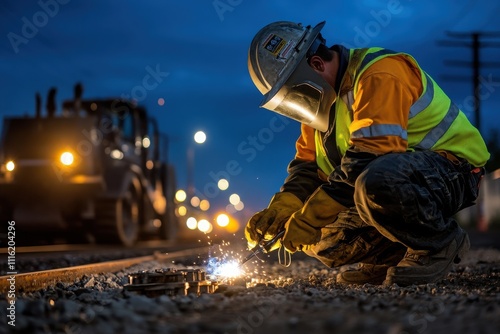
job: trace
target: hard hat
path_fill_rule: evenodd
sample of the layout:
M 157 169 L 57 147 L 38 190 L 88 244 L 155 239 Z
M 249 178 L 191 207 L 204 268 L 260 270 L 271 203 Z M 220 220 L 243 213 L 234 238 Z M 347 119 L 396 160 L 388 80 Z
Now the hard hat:
M 308 65 L 307 58 L 315 53 L 320 44 L 324 44 L 325 40 L 321 37 L 320 32 L 326 22 L 321 22 L 313 28 L 292 22 L 280 21 L 267 25 L 258 32 L 253 39 L 249 48 L 248 63 L 249 72 L 252 80 L 264 97 L 260 106 L 291 118 L 322 131 L 326 131 L 328 127 L 329 113 L 330 108 L 336 98 L 335 90 L 318 74 Z

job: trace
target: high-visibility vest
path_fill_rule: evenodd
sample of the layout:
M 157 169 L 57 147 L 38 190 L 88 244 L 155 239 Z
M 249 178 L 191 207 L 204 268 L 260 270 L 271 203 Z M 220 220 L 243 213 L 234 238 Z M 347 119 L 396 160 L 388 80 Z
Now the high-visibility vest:
M 413 57 L 405 53 L 399 53 L 386 49 L 376 47 L 360 49 L 350 49 L 348 64 L 335 105 L 335 117 L 336 129 L 335 138 L 338 151 L 342 157 L 351 145 L 350 139 L 384 135 L 396 135 L 408 141 L 408 151 L 423 150 L 444 150 L 465 159 L 474 166 L 479 167 L 484 166 L 489 158 L 489 154 L 485 143 L 479 132 L 469 121 L 466 116 L 450 99 L 427 73 L 423 71 Z M 365 70 L 373 63 L 386 57 L 395 55 L 404 56 L 419 68 L 421 76 L 423 91 L 420 96 L 410 108 L 407 130 L 401 125 L 389 124 L 364 127 L 351 133 L 349 127 L 353 119 L 352 105 L 357 92 L 359 79 Z M 329 176 L 334 168 L 327 157 L 323 146 L 321 133 L 316 129 L 315 133 L 316 159 L 318 166 Z

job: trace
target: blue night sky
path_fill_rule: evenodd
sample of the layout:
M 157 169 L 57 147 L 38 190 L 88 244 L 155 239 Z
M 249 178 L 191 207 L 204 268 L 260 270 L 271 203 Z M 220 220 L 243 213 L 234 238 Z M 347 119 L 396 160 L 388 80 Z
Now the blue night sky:
M 341 44 L 352 47 L 380 46 L 412 54 L 429 74 L 435 78 L 473 122 L 474 118 L 471 102 L 472 87 L 470 81 L 446 81 L 443 76 L 452 74 L 470 78 L 471 69 L 444 65 L 443 59 L 471 61 L 470 48 L 437 46 L 437 40 L 449 39 L 445 32 L 500 31 L 500 2 L 488 0 L 454 0 L 432 1 L 391 0 L 333 1 L 329 0 L 289 1 L 278 0 L 142 1 L 103 1 L 55 0 L 25 1 L 5 0 L 0 3 L 1 20 L 0 24 L 1 116 L 9 115 L 34 114 L 34 94 L 40 91 L 44 101 L 50 87 L 58 87 L 58 102 L 71 98 L 74 84 L 80 81 L 84 86 L 84 98 L 133 96 L 158 120 L 162 131 L 171 137 L 170 158 L 177 169 L 179 187 L 185 187 L 187 182 L 187 149 L 195 145 L 195 186 L 201 194 L 206 193 L 215 205 L 226 205 L 230 194 L 238 193 L 246 206 L 244 214 L 248 215 L 264 207 L 286 178 L 286 168 L 295 151 L 294 145 L 299 133 L 299 124 L 258 107 L 262 97 L 250 80 L 247 69 L 247 50 L 253 35 L 263 26 L 274 21 L 285 20 L 314 25 L 326 19 L 326 25 L 322 32 L 328 45 Z M 500 68 L 486 68 L 482 69 L 482 133 L 487 136 L 491 128 L 498 127 L 500 100 Z M 211 186 L 219 176 L 229 176 L 230 187 L 227 191 L 216 193 Z M 499 61 L 500 48 L 483 48 L 481 61 Z M 143 89 L 143 80 L 151 71 L 156 72 L 157 86 L 148 90 Z M 198 129 L 207 132 L 207 141 L 202 145 L 193 143 L 193 135 Z M 38 24 L 35 31 L 27 31 L 26 24 Z M 163 106 L 157 104 L 159 98 L 166 100 Z M 14 35 L 22 37 L 15 42 Z

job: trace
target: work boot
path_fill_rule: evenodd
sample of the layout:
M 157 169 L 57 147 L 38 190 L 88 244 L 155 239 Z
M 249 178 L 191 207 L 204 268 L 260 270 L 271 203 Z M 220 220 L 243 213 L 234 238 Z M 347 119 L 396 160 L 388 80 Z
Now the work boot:
M 375 285 L 379 285 L 383 283 L 386 277 L 387 271 L 389 269 L 389 265 L 384 264 L 380 265 L 373 264 L 359 263 L 356 268 L 350 268 L 345 271 L 339 273 L 336 277 L 336 282 L 342 284 L 356 284 L 361 285 L 367 283 Z
M 390 267 L 387 272 L 387 276 L 384 284 L 389 285 L 395 283 L 401 286 L 405 286 L 413 284 L 425 284 L 435 282 L 444 278 L 448 273 L 453 263 L 459 263 L 470 248 L 470 243 L 469 238 L 465 231 L 461 230 L 458 236 L 447 246 L 437 253 L 431 254 L 427 251 L 408 249 L 403 259 L 394 267 Z

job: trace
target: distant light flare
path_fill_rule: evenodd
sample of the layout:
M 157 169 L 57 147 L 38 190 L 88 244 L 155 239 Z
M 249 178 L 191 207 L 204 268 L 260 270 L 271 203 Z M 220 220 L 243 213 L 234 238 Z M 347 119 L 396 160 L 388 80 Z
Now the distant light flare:
M 183 190 L 181 189 L 177 191 L 175 195 L 175 199 L 179 202 L 182 202 L 186 200 L 187 196 L 186 192 Z
M 15 165 L 13 161 L 9 161 L 6 163 L 6 167 L 7 171 L 11 172 L 12 171 L 15 169 Z
M 221 214 L 219 214 L 216 219 L 217 224 L 221 227 L 226 227 L 229 223 L 230 220 L 228 215 L 223 213 Z
M 74 161 L 74 157 L 72 153 L 68 152 L 65 152 L 61 154 L 60 159 L 61 163 L 67 166 L 71 165 Z
M 148 137 L 144 137 L 142 140 L 142 146 L 145 148 L 149 148 L 151 143 L 150 139 Z
M 198 225 L 197 226 L 200 231 L 204 233 L 209 233 L 212 231 L 213 227 L 211 223 L 207 220 L 206 219 L 202 219 L 198 221 Z
M 229 182 L 225 179 L 220 179 L 218 182 L 218 188 L 221 190 L 227 190 L 229 186 Z
M 189 217 L 186 221 L 186 225 L 189 229 L 194 230 L 196 229 L 198 224 L 197 220 L 193 217 Z
M 229 202 L 234 205 L 238 204 L 240 201 L 240 196 L 237 194 L 231 194 L 229 198 Z
M 210 208 L 210 204 L 209 201 L 204 199 L 203 201 L 202 199 L 199 205 L 199 206 L 202 211 L 206 211 Z
M 199 144 L 201 144 L 205 142 L 207 137 L 206 138 L 206 134 L 202 131 L 199 131 L 195 133 L 194 138 L 195 142 Z
M 240 211 L 244 209 L 244 203 L 242 201 L 238 202 L 238 203 L 234 205 L 234 208 L 238 211 Z
M 190 201 L 191 205 L 194 207 L 198 207 L 200 204 L 200 200 L 197 196 L 193 196 Z
M 181 216 L 185 216 L 187 213 L 187 208 L 184 206 L 179 206 L 177 209 L 177 211 L 180 217 Z
M 115 149 L 111 151 L 110 155 L 113 159 L 118 160 L 119 160 L 123 159 L 124 155 L 125 154 L 121 151 L 117 149 Z

